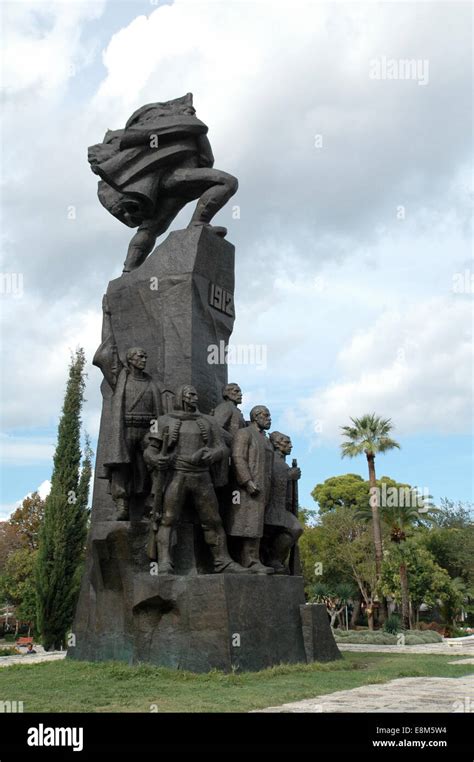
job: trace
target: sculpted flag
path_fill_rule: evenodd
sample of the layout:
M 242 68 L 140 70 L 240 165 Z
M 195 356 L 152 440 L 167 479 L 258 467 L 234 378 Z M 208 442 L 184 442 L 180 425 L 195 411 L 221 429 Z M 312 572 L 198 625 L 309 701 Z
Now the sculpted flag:
M 214 161 L 209 142 L 206 137 L 208 127 L 195 116 L 192 101 L 192 93 L 169 102 L 148 104 L 140 108 L 131 116 L 123 130 L 108 130 L 102 143 L 91 146 L 88 150 L 88 158 L 92 171 L 100 177 L 98 196 L 103 206 L 121 222 L 133 228 L 154 215 L 160 196 L 160 183 L 164 172 L 184 163 L 194 156 L 194 165 L 200 167 L 212 167 Z

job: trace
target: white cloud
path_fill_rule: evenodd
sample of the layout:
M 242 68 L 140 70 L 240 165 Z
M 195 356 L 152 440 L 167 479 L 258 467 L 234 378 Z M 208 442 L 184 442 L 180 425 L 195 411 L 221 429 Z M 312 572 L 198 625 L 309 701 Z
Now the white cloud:
M 238 175 L 241 219 L 232 221 L 228 207 L 219 214 L 236 246 L 237 314 L 235 342 L 268 343 L 268 377 L 242 370 L 249 404 L 275 398 L 275 387 L 287 404 L 317 384 L 322 388 L 313 397 L 312 415 L 321 418 L 324 405 L 327 433 L 374 399 L 400 425 L 425 426 L 426 419 L 459 418 L 468 398 L 464 360 L 441 395 L 437 374 L 446 380 L 447 357 L 457 337 L 442 329 L 442 319 L 466 320 L 459 304 L 453 312 L 419 313 L 426 323 L 421 329 L 414 317 L 432 295 L 443 305 L 442 295 L 450 291 L 453 272 L 462 271 L 466 260 L 468 182 L 462 172 L 470 146 L 470 31 L 466 11 L 439 4 L 347 4 L 235 2 L 177 2 L 154 10 L 153 4 L 139 4 L 142 15 L 122 29 L 113 28 L 103 58 L 106 73 L 96 64 L 90 77 L 69 77 L 70 65 L 86 66 L 95 51 L 93 19 L 104 3 L 63 3 L 9 4 L 6 80 L 12 97 L 5 128 L 5 225 L 3 270 L 24 273 L 24 297 L 6 303 L 3 391 L 6 427 L 32 430 L 32 451 L 14 443 L 12 458 L 46 457 L 43 440 L 35 435 L 35 427 L 55 427 L 63 398 L 70 349 L 84 345 L 89 361 L 100 339 L 100 300 L 108 281 L 119 274 L 131 233 L 103 210 L 95 197 L 96 182 L 87 165 L 86 147 L 100 140 L 107 128 L 120 128 L 136 106 L 193 92 L 198 114 L 209 126 L 217 166 Z M 369 79 L 369 59 L 381 56 L 430 58 L 430 83 L 424 88 L 412 82 L 378 82 Z M 92 436 L 97 432 L 101 376 L 90 367 L 84 421 Z M 394 361 L 390 342 L 407 352 L 403 372 Z M 424 391 L 437 406 L 428 416 L 422 416 Z M 192 210 L 188 207 L 173 227 L 186 225 Z M 406 221 L 396 220 L 397 204 L 406 206 Z M 323 150 L 314 148 L 314 133 L 323 133 Z M 73 221 L 66 217 L 70 204 L 78 214 Z M 313 283 L 322 275 L 327 285 L 321 289 Z M 374 325 L 387 340 L 383 344 L 374 333 Z M 419 369 L 421 350 L 427 375 Z M 396 304 L 401 322 L 392 316 Z M 410 403 L 416 407 L 409 423 Z
M 2 13 L 3 30 L 2 39 L 3 48 L 2 59 L 2 84 L 8 96 L 24 91 L 50 93 L 62 85 L 82 67 L 89 59 L 92 50 L 81 40 L 82 25 L 84 21 L 99 18 L 105 5 L 104 0 L 75 0 L 69 3 L 44 0 L 40 2 L 7 2 L 3 4 Z
M 23 298 L 9 301 L 10 312 L 4 311 L 2 330 L 4 337 L 14 336 L 21 322 L 29 320 L 28 330 L 20 344 L 12 343 L 9 352 L 9 366 L 15 370 L 4 374 L 3 383 L 3 393 L 8 402 L 3 411 L 3 425 L 14 430 L 23 427 L 55 425 L 58 419 L 66 385 L 71 354 L 78 346 L 84 347 L 89 363 L 100 341 L 102 316 L 100 306 L 95 310 L 79 310 L 72 299 L 62 300 L 55 304 L 45 306 L 42 300 L 33 294 L 26 293 Z M 27 447 L 22 451 L 22 440 L 13 439 L 8 449 L 9 456 L 21 463 L 25 458 L 31 462 L 32 451 Z M 90 385 L 92 401 L 97 401 L 99 396 L 100 374 L 89 365 L 88 370 L 90 378 L 94 383 Z M 49 447 L 44 444 L 33 450 L 46 456 Z
M 336 370 L 337 379 L 318 390 L 308 399 L 300 401 L 298 415 L 292 414 L 294 425 L 303 418 L 305 424 L 321 430 L 317 435 L 322 440 L 335 438 L 340 435 L 339 426 L 349 423 L 349 418 L 372 412 L 392 418 L 397 430 L 401 434 L 425 431 L 430 432 L 453 433 L 465 432 L 469 424 L 472 401 L 472 337 L 470 327 L 472 305 L 469 299 L 452 297 L 432 299 L 416 305 L 403 313 L 393 310 L 386 311 L 364 332 L 357 331 L 350 342 L 339 352 Z

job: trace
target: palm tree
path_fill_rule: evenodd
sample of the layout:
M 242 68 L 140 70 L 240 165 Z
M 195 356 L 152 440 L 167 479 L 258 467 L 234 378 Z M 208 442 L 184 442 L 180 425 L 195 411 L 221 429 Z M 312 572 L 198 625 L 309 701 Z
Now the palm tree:
M 375 467 L 375 455 L 396 448 L 400 448 L 399 444 L 389 436 L 393 426 L 390 419 L 384 419 L 374 413 L 364 415 L 360 418 L 351 418 L 353 426 L 345 426 L 340 428 L 348 439 L 341 444 L 342 457 L 355 457 L 365 453 L 368 463 L 370 490 L 370 505 L 372 512 L 372 522 L 375 552 L 376 572 L 376 584 L 378 585 L 380 581 L 383 553 L 382 536 L 377 491 Z
M 428 501 L 431 497 L 423 498 L 418 494 L 415 487 L 409 491 L 413 498 L 409 503 L 401 502 L 397 505 L 383 506 L 380 509 L 381 522 L 388 528 L 391 542 L 395 544 L 400 549 L 399 560 L 399 569 L 401 593 L 402 621 L 404 629 L 410 629 L 410 605 L 407 567 L 403 550 L 403 544 L 414 525 L 432 522 L 432 514 L 438 511 Z M 371 517 L 371 509 L 364 509 L 357 512 L 354 517 L 367 520 Z
M 340 617 L 347 605 L 356 596 L 356 591 L 353 585 L 349 582 L 341 582 L 337 584 L 328 584 L 323 582 L 319 582 L 312 586 L 312 601 L 325 604 L 330 620 L 330 626 L 334 627 L 337 618 L 340 622 Z

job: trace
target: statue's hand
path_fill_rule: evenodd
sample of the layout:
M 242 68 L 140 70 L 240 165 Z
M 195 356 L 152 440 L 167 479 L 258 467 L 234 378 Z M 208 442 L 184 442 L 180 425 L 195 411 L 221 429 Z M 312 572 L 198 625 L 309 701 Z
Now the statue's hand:
M 165 470 L 169 467 L 170 459 L 171 459 L 169 455 L 162 455 L 158 447 L 156 440 L 154 440 L 148 444 L 143 453 L 144 460 L 149 469 L 154 470 Z
M 290 480 L 295 481 L 299 480 L 301 477 L 301 471 L 299 467 L 294 467 L 296 468 L 290 468 L 288 474 Z
M 143 458 L 148 468 L 152 470 L 158 468 L 158 462 L 160 455 L 158 448 L 153 441 L 153 443 L 148 444 L 143 453 Z
M 200 461 L 201 463 L 207 466 L 211 465 L 213 461 L 213 456 L 212 452 L 209 448 L 205 447 L 201 450 L 201 454 Z
M 154 467 L 159 471 L 164 471 L 168 469 L 169 468 L 170 460 L 170 456 L 166 455 L 166 456 L 160 454 L 156 460 L 155 463 Z
M 104 313 L 104 314 L 111 315 L 110 307 L 109 307 L 107 294 L 103 296 L 102 305 L 102 309 Z
M 245 486 L 247 491 L 250 496 L 256 496 L 260 493 L 260 489 L 256 483 L 255 483 L 251 480 L 249 480 L 246 484 Z

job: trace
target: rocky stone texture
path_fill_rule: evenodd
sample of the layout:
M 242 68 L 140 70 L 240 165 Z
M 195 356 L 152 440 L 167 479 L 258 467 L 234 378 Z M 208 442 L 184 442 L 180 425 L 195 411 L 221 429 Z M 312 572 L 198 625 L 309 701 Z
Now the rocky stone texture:
M 182 384 L 192 384 L 198 391 L 200 409 L 206 414 L 222 400 L 222 388 L 227 381 L 227 365 L 208 363 L 208 346 L 228 343 L 234 324 L 234 246 L 202 226 L 173 232 L 152 253 L 141 267 L 110 282 L 107 291 L 108 302 L 112 315 L 112 327 L 120 354 L 124 355 L 127 349 L 138 344 L 148 352 L 147 371 L 167 389 L 175 390 Z
M 199 408 L 207 414 L 222 401 L 222 388 L 227 382 L 227 364 L 208 362 L 210 346 L 223 347 L 228 344 L 234 324 L 234 246 L 202 226 L 172 232 L 152 253 L 141 267 L 110 282 L 107 291 L 108 304 L 111 311 L 111 323 L 119 354 L 124 364 L 127 349 L 138 346 L 146 350 L 148 357 L 146 370 L 163 389 L 173 392 L 182 384 L 189 383 L 196 387 L 199 397 Z M 105 481 L 96 477 L 94 487 L 92 521 L 111 520 L 115 515 L 115 509 Z M 112 390 L 105 380 L 100 387 L 104 398 L 97 453 L 97 464 L 102 461 L 105 441 L 109 435 L 110 405 Z M 143 514 L 143 505 L 131 505 L 132 517 L 139 520 Z M 162 397 L 165 404 L 170 395 L 166 390 Z
M 186 505 L 176 533 L 175 576 L 155 576 L 146 553 L 149 510 L 142 499 L 131 499 L 129 521 L 114 521 L 116 511 L 105 480 L 96 478 L 84 574 L 73 629 L 77 644 L 68 650 L 68 658 L 96 661 L 114 659 L 132 663 L 143 662 L 200 672 L 216 669 L 258 670 L 277 664 L 329 658 L 336 648 L 326 615 L 318 614 L 316 606 L 310 617 L 304 612 L 304 638 L 300 610 L 304 603 L 302 577 L 211 574 L 212 564 L 193 505 Z M 200 409 L 206 414 L 220 402 L 222 388 L 227 382 L 227 364 L 208 362 L 211 345 L 221 350 L 230 339 L 234 321 L 234 246 L 203 227 L 172 232 L 138 269 L 110 282 L 107 293 L 113 331 L 121 361 L 125 362 L 126 351 L 135 345 L 143 348 L 148 354 L 147 370 L 162 390 L 174 391 L 186 382 L 197 388 Z M 111 388 L 104 382 L 102 386 L 104 401 L 97 457 L 99 465 L 108 433 Z
M 341 658 L 340 652 L 330 629 L 328 616 L 326 608 L 323 604 L 307 604 L 300 606 L 300 610 L 304 643 L 307 661 L 318 661 L 322 662 L 331 661 Z
M 88 562 L 73 630 L 77 644 L 68 650 L 68 658 L 96 661 L 114 659 L 135 663 L 143 661 L 163 666 L 201 672 L 217 669 L 259 670 L 281 663 L 297 663 L 315 659 L 323 661 L 339 656 L 323 606 L 305 606 L 302 577 L 255 575 L 198 574 L 194 568 L 186 575 L 156 576 L 144 552 L 147 522 L 98 522 L 91 529 L 87 554 Z M 300 610 L 304 611 L 304 639 Z M 310 651 L 305 651 L 305 641 L 310 644 Z

